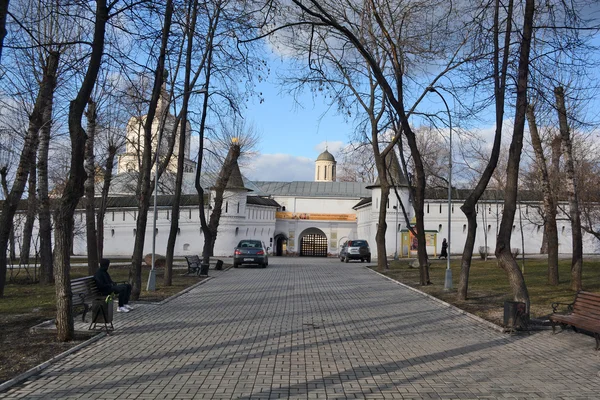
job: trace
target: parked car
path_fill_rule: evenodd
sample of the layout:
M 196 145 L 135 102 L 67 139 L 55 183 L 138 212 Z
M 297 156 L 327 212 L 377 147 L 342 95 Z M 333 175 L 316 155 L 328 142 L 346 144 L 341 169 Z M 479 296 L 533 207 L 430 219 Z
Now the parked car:
M 371 262 L 371 253 L 370 248 L 366 240 L 350 240 L 345 243 L 341 247 L 339 255 L 340 261 L 345 262 L 349 262 L 349 260 L 361 260 L 361 262 L 368 261 L 366 262 Z
M 233 258 L 233 266 L 236 268 L 243 264 L 257 264 L 264 268 L 268 265 L 268 248 L 261 240 L 241 240 L 235 248 Z

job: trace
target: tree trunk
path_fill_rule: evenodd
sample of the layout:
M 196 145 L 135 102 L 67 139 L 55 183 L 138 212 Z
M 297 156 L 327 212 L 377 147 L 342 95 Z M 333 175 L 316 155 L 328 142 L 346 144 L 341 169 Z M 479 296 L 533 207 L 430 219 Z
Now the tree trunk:
M 466 201 L 461 208 L 467 219 L 467 236 L 465 242 L 461 263 L 461 268 L 459 277 L 459 281 L 457 289 L 457 298 L 461 300 L 466 300 L 468 296 L 468 290 L 470 270 L 476 237 L 477 221 L 477 212 L 470 207 L 465 207 Z
M 547 240 L 548 258 L 548 273 L 547 271 L 548 284 L 555 286 L 559 285 L 558 258 L 558 233 L 556 221 L 556 206 L 554 202 L 555 197 L 552 191 L 546 160 L 538 130 L 534 109 L 530 104 L 527 109 L 527 116 L 532 143 L 535 154 L 537 166 L 542 176 L 542 182 L 543 204 L 545 217 L 544 224 L 544 234 Z
M 381 189 L 381 196 L 379 203 L 378 224 L 376 234 L 376 242 L 378 258 L 378 271 L 388 270 L 389 268 L 387 257 L 387 252 L 385 236 L 386 236 L 387 226 L 386 218 L 387 214 L 387 207 L 389 199 L 390 190 L 390 186 L 387 180 L 387 177 L 379 174 L 380 185 Z
M 9 4 L 10 0 L 0 0 L 0 60 L 2 55 L 3 43 L 4 39 L 7 33 L 6 28 L 6 22 L 8 11 Z
M 71 233 L 74 228 L 73 218 L 63 214 L 64 211 L 68 212 L 70 210 L 61 208 L 57 210 L 55 216 L 57 223 L 54 236 L 56 250 L 54 254 L 54 263 L 57 267 L 54 269 L 54 273 L 57 313 L 56 324 L 59 341 L 69 341 L 73 339 L 74 335 L 74 319 L 72 311 L 72 302 L 70 284 L 70 255 L 63 249 L 68 249 L 72 240 Z M 57 227 L 62 224 L 68 224 L 63 226 Z
M 217 237 L 219 224 L 222 213 L 222 209 L 224 197 L 224 193 L 226 189 L 234 167 L 237 163 L 241 150 L 240 145 L 236 142 L 231 144 L 223 165 L 216 182 L 214 189 L 215 193 L 214 204 L 214 208 L 211 214 L 208 226 L 212 236 L 210 241 L 205 241 L 205 252 L 203 255 L 203 263 L 208 263 L 214 251 L 214 247 Z M 206 248 L 206 243 L 208 243 L 210 247 Z
M 11 226 L 9 234 L 8 244 L 9 250 L 9 258 L 12 263 L 16 258 L 15 242 L 14 231 L 13 227 Z M 0 168 L 0 176 L 4 197 L 8 198 L 10 192 L 9 192 L 7 180 L 7 175 L 8 171 L 6 166 Z
M 172 286 L 173 261 L 177 236 L 179 229 L 180 206 L 184 169 L 184 156 L 185 150 L 188 115 L 188 105 L 192 86 L 190 82 L 192 69 L 193 41 L 196 28 L 198 5 L 198 1 L 196 0 L 191 5 L 192 9 L 191 13 L 187 38 L 187 44 L 185 65 L 184 94 L 182 103 L 182 107 L 178 121 L 181 121 L 180 136 L 178 151 L 178 158 L 174 199 L 172 207 L 172 211 L 171 226 L 167 243 L 166 260 L 166 264 L 164 278 L 164 286 Z
M 563 153 L 565 158 L 566 173 L 567 177 L 566 187 L 569 203 L 569 211 L 571 224 L 573 249 L 572 253 L 571 276 L 571 289 L 575 291 L 582 290 L 582 274 L 583 252 L 583 244 L 580 215 L 578 194 L 570 132 L 567 119 L 567 113 L 564 96 L 564 89 L 561 87 L 556 87 L 554 91 L 559 122 Z
M 477 184 L 463 204 L 461 208 L 467 219 L 467 236 L 463 251 L 457 296 L 461 300 L 466 300 L 468 295 L 468 283 L 477 230 L 477 214 L 476 210 L 477 204 L 487 187 L 497 165 L 500 152 L 504 114 L 506 81 L 508 64 L 508 58 L 510 51 L 510 40 L 512 29 L 513 0 L 508 1 L 504 46 L 502 51 L 499 44 L 500 32 L 500 6 L 499 1 L 495 1 L 494 30 L 494 52 L 493 56 L 494 68 L 494 88 L 496 117 L 495 122 L 495 133 L 493 145 L 488 163 Z M 499 59 L 502 52 L 502 60 Z
M 38 166 L 37 168 L 38 172 L 39 200 L 39 214 L 40 262 L 40 284 L 50 284 L 54 282 L 53 274 L 52 245 L 52 225 L 49 196 L 48 169 L 48 159 L 52 119 L 53 105 L 53 101 L 48 103 L 44 113 L 44 123 L 39 135 Z M 61 53 L 51 53 L 58 58 Z
M 20 265 L 28 265 L 31 248 L 32 236 L 35 219 L 36 218 L 37 204 L 36 186 L 37 182 L 37 172 L 35 162 L 33 162 L 30 168 L 28 182 L 28 197 L 27 201 L 28 205 L 25 223 L 24 223 L 22 235 L 22 242 L 20 254 Z M 36 152 L 37 154 L 37 147 Z
M 97 112 L 96 108 L 96 104 L 91 98 L 88 102 L 88 106 L 86 114 L 87 122 L 87 139 L 85 145 L 85 167 L 87 178 L 84 185 L 85 197 L 86 233 L 88 275 L 94 275 L 97 270 L 99 265 L 96 228 L 95 223 L 95 206 L 94 202 L 95 194 L 95 167 L 94 144 L 96 129 Z
M 132 263 L 129 273 L 129 281 L 132 286 L 131 299 L 138 300 L 141 292 L 141 269 L 143 257 L 143 253 L 150 201 L 152 189 L 151 185 L 152 155 L 152 125 L 156 114 L 158 101 L 161 94 L 164 77 L 164 68 L 173 11 L 173 0 L 167 0 L 165 7 L 165 15 L 161 41 L 161 46 L 156 68 L 154 72 L 154 84 L 150 103 L 144 126 L 144 147 L 142 157 L 142 164 L 140 178 L 138 204 L 138 218 L 136 224 L 136 234 L 132 259 Z M 154 187 L 158 184 L 159 171 L 157 170 L 155 173 Z M 160 142 L 160 133 L 157 138 Z M 157 151 L 155 157 L 159 157 Z M 164 111 L 168 113 L 168 108 Z M 157 233 L 152 232 L 153 236 Z
M 519 168 L 523 142 L 527 103 L 527 90 L 530 52 L 535 0 L 526 0 L 518 69 L 517 91 L 514 128 L 513 135 L 509 151 L 504 207 L 495 251 L 499 266 L 507 273 L 514 301 L 524 302 L 529 313 L 530 301 L 525 281 L 516 261 L 511 252 L 511 235 L 516 211 Z
M 417 247 L 420 270 L 420 285 L 431 285 L 429 274 L 429 265 L 425 237 L 424 214 L 424 210 L 425 190 L 426 182 L 423 163 L 419 152 L 414 133 L 410 127 L 406 118 L 403 118 L 403 131 L 407 139 L 415 167 L 416 177 L 416 184 L 413 191 L 413 207 L 415 212 L 417 240 Z M 450 250 L 450 243 L 448 243 L 449 248 Z
M 219 8 L 211 21 L 211 26 L 208 32 L 206 46 L 207 50 L 205 76 L 206 76 L 204 97 L 202 107 L 202 114 L 200 122 L 198 157 L 198 166 L 195 178 L 195 187 L 198 194 L 199 204 L 199 214 L 202 232 L 204 236 L 204 243 L 202 256 L 203 260 L 209 260 L 210 256 L 209 251 L 214 241 L 213 236 L 206 219 L 204 197 L 204 190 L 201 185 L 200 178 L 202 170 L 202 166 L 204 147 L 204 142 L 209 95 L 208 92 L 210 85 L 212 70 L 213 48 L 213 43 L 215 31 L 218 23 L 220 12 Z
M 52 97 L 56 82 L 56 71 L 58 67 L 58 56 L 54 56 L 51 52 L 43 69 L 43 75 L 35 105 L 29 120 L 29 125 L 28 129 L 12 189 L 4 202 L 0 216 L 0 297 L 3 297 L 6 279 L 7 265 L 6 252 L 13 224 L 13 220 L 17 207 L 22 195 L 30 171 L 32 166 L 35 162 L 35 155 L 37 147 L 38 137 L 39 132 L 44 123 L 44 113 L 48 104 L 52 102 Z
M 112 179 L 114 159 L 118 150 L 116 146 L 111 143 L 108 147 L 108 155 L 106 160 L 104 178 L 100 202 L 99 208 L 97 211 L 97 239 L 98 259 L 103 259 L 104 227 L 104 219 L 107 207 L 107 202 L 110 186 Z
M 75 99 L 70 102 L 68 119 L 69 133 L 71 144 L 71 159 L 69 175 L 61 198 L 55 211 L 55 235 L 54 270 L 56 285 L 57 313 L 57 340 L 62 341 L 71 341 L 74 336 L 74 328 L 72 312 L 72 302 L 70 286 L 70 258 L 73 241 L 72 237 L 74 225 L 73 216 L 78 203 L 84 193 L 84 186 L 86 175 L 84 166 L 86 133 L 82 126 L 82 119 L 85 108 L 94 88 L 101 64 L 102 55 L 104 51 L 105 29 L 110 14 L 105 0 L 96 0 L 94 35 L 89 63 L 83 81 Z
M 540 254 L 548 254 L 548 236 L 547 232 L 546 223 L 544 222 L 543 230 L 542 235 L 542 241 L 540 249 Z

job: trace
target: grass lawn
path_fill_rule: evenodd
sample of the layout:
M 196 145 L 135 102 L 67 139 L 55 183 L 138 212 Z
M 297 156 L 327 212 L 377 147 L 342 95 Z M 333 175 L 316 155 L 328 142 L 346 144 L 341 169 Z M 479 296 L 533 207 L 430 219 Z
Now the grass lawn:
M 55 303 L 55 290 L 54 285 L 42 285 L 27 282 L 25 273 L 21 273 L 11 282 L 6 283 L 4 297 L 0 301 L 0 315 L 36 313 L 52 319 L 55 315 L 56 310 Z M 169 297 L 198 282 L 203 279 L 194 275 L 186 275 L 187 269 L 175 269 L 173 274 L 172 286 L 163 286 L 164 270 L 160 268 L 156 270 L 156 291 L 150 292 L 145 290 L 150 270 L 150 266 L 142 265 L 142 290 L 138 301 L 160 301 Z M 110 265 L 109 272 L 113 281 L 118 282 L 128 281 L 130 267 Z M 76 267 L 71 268 L 71 279 L 88 276 L 87 267 Z M 110 260 L 115 263 L 120 260 Z M 76 263 L 83 263 L 77 259 Z
M 390 271 L 379 271 L 391 278 L 422 291 L 490 321 L 499 324 L 503 324 L 503 302 L 512 298 L 506 274 L 497 264 L 495 259 L 490 259 L 486 261 L 474 258 L 470 272 L 468 299 L 464 301 L 457 300 L 456 289 L 460 273 L 460 258 L 456 257 L 451 260 L 451 267 L 453 279 L 453 289 L 449 291 L 444 290 L 445 271 L 447 265 L 445 260 L 431 259 L 430 278 L 432 285 L 424 286 L 419 285 L 419 269 L 409 267 L 409 260 L 390 261 Z M 560 284 L 556 287 L 547 284 L 547 258 L 525 258 L 524 275 L 531 301 L 531 318 L 543 318 L 552 313 L 551 302 L 572 302 L 576 293 L 569 289 L 570 275 L 570 258 L 559 260 L 559 272 Z M 600 261 L 595 257 L 589 260 L 584 257 L 583 272 L 583 285 L 585 291 L 600 292 Z M 520 257 L 518 261 L 520 267 L 522 263 Z

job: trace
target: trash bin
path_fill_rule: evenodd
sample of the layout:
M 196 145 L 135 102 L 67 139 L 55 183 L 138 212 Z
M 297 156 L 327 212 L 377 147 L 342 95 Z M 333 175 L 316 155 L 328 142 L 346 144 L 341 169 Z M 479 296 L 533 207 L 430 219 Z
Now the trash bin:
M 223 268 L 223 261 L 221 260 L 217 260 L 215 268 L 215 270 L 222 270 Z
M 104 299 L 96 299 L 92 301 L 92 323 L 111 323 L 113 320 L 113 313 L 114 311 L 113 300 L 109 300 L 108 302 Z
M 96 299 L 92 301 L 92 319 L 89 326 L 88 330 L 96 329 L 97 324 L 103 324 L 105 329 L 107 333 L 113 330 L 114 328 L 112 323 L 113 319 L 114 308 L 114 304 L 112 299 L 107 301 L 103 298 L 101 299 Z
M 201 276 L 208 276 L 209 266 L 209 264 L 207 263 L 201 263 L 201 266 L 199 274 Z
M 516 330 L 522 330 L 527 329 L 528 324 L 529 320 L 529 316 L 526 309 L 526 304 L 522 302 L 508 301 L 504 301 L 504 326 L 509 329 Z

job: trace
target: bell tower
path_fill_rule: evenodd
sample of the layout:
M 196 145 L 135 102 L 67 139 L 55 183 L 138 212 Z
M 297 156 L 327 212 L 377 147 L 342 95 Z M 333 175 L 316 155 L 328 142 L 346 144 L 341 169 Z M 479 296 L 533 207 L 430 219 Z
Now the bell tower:
M 315 163 L 315 182 L 336 182 L 336 163 L 334 156 L 330 153 L 326 150 L 319 155 Z

